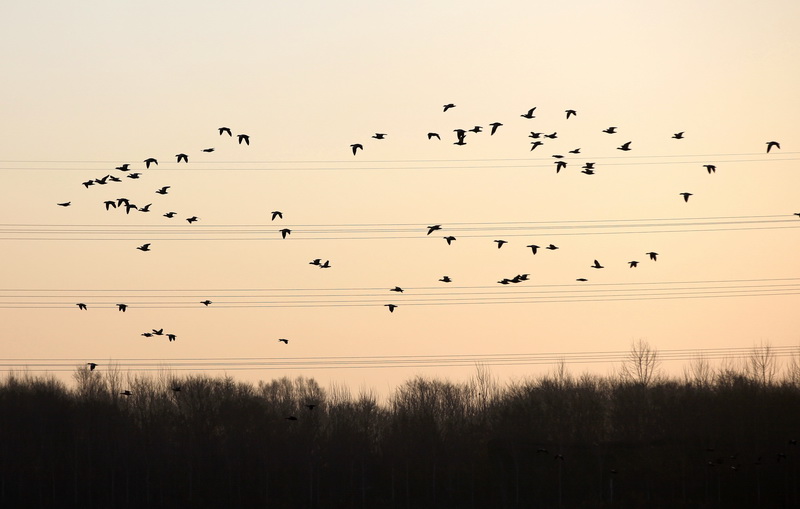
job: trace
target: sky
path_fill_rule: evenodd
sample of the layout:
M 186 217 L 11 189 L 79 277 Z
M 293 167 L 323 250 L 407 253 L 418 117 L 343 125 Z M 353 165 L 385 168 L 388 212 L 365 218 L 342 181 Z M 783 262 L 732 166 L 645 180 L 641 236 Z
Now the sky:
M 800 69 L 799 4 L 790 1 L 616 2 L 601 2 L 269 2 L 20 2 L 4 5 L 0 25 L 0 230 L 0 356 L 3 369 L 45 369 L 65 379 L 84 362 L 229 375 L 248 381 L 298 375 L 385 392 L 417 374 L 463 380 L 475 373 L 475 356 L 508 355 L 510 364 L 491 367 L 498 380 L 509 381 L 551 370 L 556 359 L 584 352 L 623 352 L 641 338 L 661 351 L 799 346 L 800 274 L 795 254 L 800 240 L 798 154 Z M 569 364 L 574 372 L 614 373 L 618 362 Z M 152 202 L 151 213 L 104 208 L 122 196 L 141 207 Z M 453 130 L 483 126 L 459 147 Z M 530 132 L 558 135 L 532 151 Z M 395 356 L 437 356 L 427 367 L 416 365 Z M 81 186 L 110 173 L 122 182 Z M 161 327 L 177 341 L 140 334 Z M 556 174 L 553 155 L 563 155 L 568 166 Z M 328 270 L 309 264 L 314 258 L 331 261 Z M 595 162 L 594 176 L 579 172 L 586 162 Z M 530 274 L 526 281 L 500 285 L 518 274 Z M 234 137 L 218 135 L 220 126 L 231 127 Z M 237 134 L 249 134 L 250 145 L 237 143 Z M 528 245 L 560 247 L 533 253 Z M 158 166 L 143 168 L 147 157 L 158 158 Z M 679 374 L 683 361 L 663 365 Z M 767 141 L 778 141 L 781 147 L 766 153 Z M 187 153 L 190 162 L 177 164 L 177 153 Z M 554 353 L 546 360 L 521 357 Z M 520 117 L 534 106 L 535 119 Z M 616 149 L 630 140 L 630 152 Z

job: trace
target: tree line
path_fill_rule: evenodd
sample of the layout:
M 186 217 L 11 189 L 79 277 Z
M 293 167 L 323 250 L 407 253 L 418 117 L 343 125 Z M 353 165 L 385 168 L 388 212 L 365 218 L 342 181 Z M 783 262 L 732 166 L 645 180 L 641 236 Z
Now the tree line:
M 344 385 L 322 389 L 312 378 L 287 377 L 251 384 L 225 377 L 127 374 L 113 368 L 77 367 L 70 387 L 48 375 L 13 373 L 0 382 L 0 507 L 168 507 L 389 508 L 800 507 L 798 436 L 800 432 L 800 374 L 796 358 L 780 373 L 768 347 L 755 350 L 745 364 L 714 367 L 701 358 L 691 363 L 680 378 L 660 375 L 657 352 L 643 342 L 633 345 L 630 357 L 616 375 L 573 375 L 560 364 L 549 374 L 505 384 L 498 383 L 486 367 L 478 366 L 472 380 L 461 382 L 418 376 L 403 383 L 383 403 L 369 390 L 353 395 Z

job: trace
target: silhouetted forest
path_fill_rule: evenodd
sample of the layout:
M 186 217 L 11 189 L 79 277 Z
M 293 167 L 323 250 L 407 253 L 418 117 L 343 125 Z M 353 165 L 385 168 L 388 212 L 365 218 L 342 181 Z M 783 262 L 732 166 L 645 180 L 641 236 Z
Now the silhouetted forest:
M 686 369 L 684 378 L 663 378 L 645 355 L 612 376 L 572 375 L 561 366 L 546 376 L 505 384 L 496 384 L 487 368 L 479 366 L 473 379 L 462 383 L 419 377 L 407 381 L 381 403 L 369 392 L 353 395 L 344 387 L 321 388 L 312 378 L 286 377 L 253 385 L 226 377 L 123 374 L 111 366 L 79 367 L 69 387 L 51 377 L 12 373 L 0 385 L 0 507 L 197 507 L 362 508 L 799 507 L 800 420 L 800 387 L 796 369 L 778 377 L 772 359 L 753 357 L 743 368 L 711 368 L 702 358 Z

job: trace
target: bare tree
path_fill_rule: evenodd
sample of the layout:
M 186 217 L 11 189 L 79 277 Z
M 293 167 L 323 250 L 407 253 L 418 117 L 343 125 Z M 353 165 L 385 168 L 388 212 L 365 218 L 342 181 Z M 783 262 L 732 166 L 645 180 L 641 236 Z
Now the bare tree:
M 620 369 L 620 375 L 623 380 L 647 386 L 651 384 L 656 379 L 660 365 L 660 361 L 658 357 L 658 351 L 654 348 L 645 340 L 640 338 L 632 343 L 630 352 L 627 357 L 623 362 Z
M 768 385 L 773 383 L 778 370 L 778 363 L 777 358 L 769 342 L 761 342 L 759 346 L 754 346 L 747 363 L 747 370 L 750 377 L 762 385 Z
M 689 365 L 684 368 L 684 378 L 687 383 L 693 383 L 703 387 L 707 387 L 713 382 L 713 371 L 707 358 L 702 354 L 690 361 Z

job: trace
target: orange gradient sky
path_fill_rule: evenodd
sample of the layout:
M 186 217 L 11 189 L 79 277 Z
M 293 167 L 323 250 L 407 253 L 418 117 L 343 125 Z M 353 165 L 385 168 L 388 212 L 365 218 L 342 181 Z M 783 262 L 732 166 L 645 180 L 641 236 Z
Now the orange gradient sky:
M 800 3 L 785 1 L 634 2 L 559 2 L 307 2 L 272 5 L 262 2 L 18 2 L 4 7 L 0 27 L 0 57 L 5 69 L 0 84 L 0 247 L 0 345 L 5 366 L 53 362 L 52 371 L 66 379 L 74 365 L 138 359 L 173 368 L 190 358 L 217 364 L 204 366 L 248 380 L 300 374 L 384 391 L 417 373 L 465 379 L 475 366 L 338 369 L 240 370 L 229 358 L 284 360 L 313 357 L 435 356 L 625 351 L 640 337 L 661 350 L 798 345 L 800 213 L 799 132 Z M 501 380 L 545 372 L 552 364 L 492 367 Z M 102 202 L 120 197 L 152 206 L 152 213 L 106 211 Z M 221 125 L 251 136 L 249 147 L 216 132 Z M 572 371 L 611 372 L 615 364 L 572 364 Z M 485 127 L 456 147 L 453 128 Z M 559 133 L 531 152 L 529 132 Z M 81 182 L 110 174 L 123 181 L 84 188 Z M 161 327 L 179 338 L 174 342 L 139 335 Z M 528 272 L 531 280 L 502 287 L 497 280 Z M 143 175 L 136 181 L 113 169 L 124 162 Z M 565 154 L 568 167 L 556 175 L 552 154 Z M 533 256 L 526 244 L 560 246 Z M 596 161 L 596 175 L 581 175 L 580 165 Z M 332 262 L 326 271 L 307 264 L 316 257 Z M 145 171 L 142 160 L 156 156 L 160 165 Z M 781 149 L 765 154 L 769 140 L 780 141 Z M 443 229 L 427 237 L 427 225 L 443 224 Z M 487 132 L 491 122 L 504 123 L 494 136 Z M 189 164 L 174 162 L 180 152 L 189 153 Z M 131 306 L 124 315 L 113 306 L 120 301 Z M 349 148 L 353 142 L 365 145 L 354 157 Z M 269 220 L 273 209 L 283 211 L 284 219 Z M 536 119 L 519 117 L 535 105 Z M 648 250 L 660 253 L 657 263 L 646 259 Z M 458 239 L 449 247 L 441 237 L 452 234 Z M 679 374 L 683 361 L 664 366 Z M 442 141 L 426 139 L 430 131 L 441 133 Z M 716 174 L 708 174 L 702 164 L 716 164 Z M 154 193 L 162 186 L 172 186 L 165 197 Z M 615 149 L 632 140 L 630 153 Z M 149 241 L 151 252 L 134 249 Z M 280 240 L 281 227 L 294 232 Z M 601 132 L 618 125 L 618 135 Z M 605 269 L 589 268 L 596 258 Z M 383 304 L 399 304 L 391 314 Z

